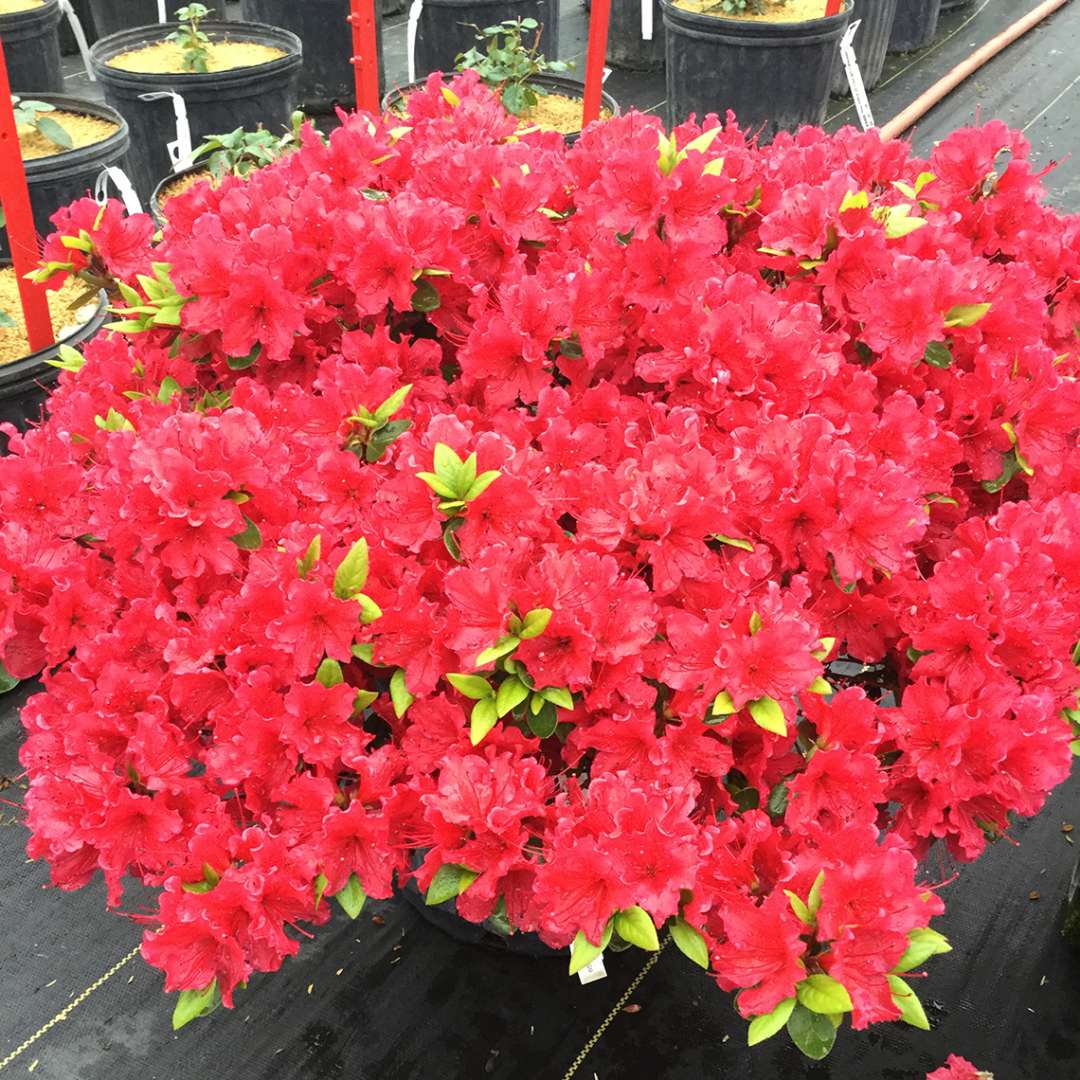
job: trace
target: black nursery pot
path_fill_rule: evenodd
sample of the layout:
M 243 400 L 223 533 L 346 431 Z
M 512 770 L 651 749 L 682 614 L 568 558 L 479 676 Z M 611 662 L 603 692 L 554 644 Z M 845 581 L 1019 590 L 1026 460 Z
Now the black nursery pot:
M 253 42 L 282 50 L 286 54 L 267 63 L 220 72 L 165 74 L 128 72 L 109 66 L 108 61 L 119 54 L 161 41 L 176 29 L 176 23 L 137 27 L 99 40 L 91 51 L 91 65 L 108 102 L 125 116 L 131 128 L 132 142 L 129 175 L 140 196 L 147 197 L 159 179 L 173 168 L 166 145 L 173 137 L 175 124 L 172 98 L 143 101 L 139 95 L 172 90 L 184 97 L 194 146 L 208 135 L 231 131 L 239 127 L 252 130 L 261 125 L 274 132 L 287 128 L 298 103 L 297 89 L 302 59 L 301 41 L 289 31 L 261 24 L 205 22 L 202 29 L 213 39 Z
M 868 91 L 874 88 L 880 80 L 894 24 L 898 2 L 902 4 L 906 0 L 857 0 L 852 18 L 861 20 L 854 39 L 854 48 L 865 87 Z M 842 62 L 838 59 L 834 71 L 832 93 L 837 96 L 849 94 L 849 85 Z
M 29 160 L 24 163 L 36 233 L 47 236 L 53 230 L 48 218 L 60 208 L 85 195 L 94 188 L 97 177 L 106 166 L 114 165 L 125 166 L 130 140 L 128 125 L 122 116 L 113 109 L 99 103 L 57 94 L 41 94 L 40 100 L 54 105 L 58 110 L 98 117 L 118 125 L 118 130 L 100 142 L 41 158 Z M 9 259 L 10 253 L 6 231 L 0 229 L 0 259 Z
M 159 14 L 157 0 L 89 0 L 97 36 L 104 37 L 127 29 L 149 25 L 158 21 Z M 183 5 L 180 0 L 174 3 L 170 0 L 167 6 L 168 14 Z
M 642 3 L 638 0 L 614 0 L 611 7 L 608 41 L 606 56 L 608 63 L 614 68 L 633 71 L 649 71 L 662 69 L 665 61 L 664 27 L 659 0 L 651 0 L 653 7 L 653 37 L 648 42 L 642 38 L 641 19 Z
M 558 0 L 424 0 L 417 28 L 415 54 L 415 71 L 418 78 L 434 71 L 453 72 L 458 54 L 468 51 L 476 42 L 476 27 L 485 28 L 509 19 L 532 18 L 542 27 L 540 51 L 549 60 L 558 59 Z
M 46 0 L 45 5 L 0 15 L 0 33 L 11 87 L 20 95 L 23 91 L 46 92 L 63 90 L 63 84 L 59 32 L 62 15 L 58 0 Z
M 955 10 L 970 4 L 973 0 L 941 0 L 940 9 L 942 13 Z
M 941 0 L 898 0 L 896 14 L 888 49 L 892 53 L 914 51 L 925 47 L 931 43 L 935 37 L 941 6 Z
M 343 0 L 242 0 L 241 11 L 244 20 L 277 26 L 296 34 L 302 42 L 304 60 L 299 82 L 299 100 L 307 113 L 326 113 L 338 105 L 348 108 L 355 106 L 355 82 L 353 69 L 351 31 L 346 21 L 350 9 Z M 385 91 L 383 48 L 381 31 L 383 0 L 376 0 L 376 36 L 380 95 Z
M 584 85 L 572 79 L 555 75 L 541 75 L 530 80 L 531 83 L 571 98 L 583 98 Z M 426 80 L 418 80 L 389 91 L 382 100 L 382 107 L 384 111 L 392 109 L 399 110 L 410 93 L 424 88 Z M 620 114 L 620 106 L 612 96 L 602 90 L 601 97 L 601 109 L 606 111 L 613 117 Z M 580 132 L 573 132 L 563 136 L 568 145 L 575 143 L 580 136 Z
M 99 332 L 108 317 L 106 296 L 101 292 L 96 312 L 86 323 L 54 345 L 0 366 L 0 423 L 11 423 L 24 432 L 30 424 L 40 419 L 42 407 L 59 376 L 59 371 L 47 362 L 58 357 L 60 345 L 77 346 L 87 341 Z M 6 453 L 7 439 L 0 435 L 1 453 Z
M 666 122 L 669 128 L 683 121 L 692 113 L 700 120 L 710 112 L 722 115 L 730 108 L 745 131 L 762 133 L 762 138 L 771 139 L 779 130 L 794 130 L 804 124 L 821 124 L 824 119 L 835 70 L 840 64 L 838 43 L 850 20 L 853 6 L 849 3 L 838 15 L 800 22 L 762 22 L 697 14 L 661 0 L 666 34 L 667 88 Z

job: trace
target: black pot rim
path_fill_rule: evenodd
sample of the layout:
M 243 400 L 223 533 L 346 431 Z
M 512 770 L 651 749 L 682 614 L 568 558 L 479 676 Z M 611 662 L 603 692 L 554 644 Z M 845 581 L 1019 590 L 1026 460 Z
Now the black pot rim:
M 37 23 L 46 24 L 53 21 L 59 23 L 63 16 L 59 4 L 59 0 L 44 0 L 43 6 L 30 8 L 5 14 L 0 14 L 0 28 L 5 32 L 24 29 L 32 26 Z
M 119 31 L 98 40 L 90 49 L 91 67 L 98 79 L 109 83 L 137 88 L 170 89 L 178 83 L 195 87 L 213 87 L 257 79 L 298 68 L 302 62 L 302 43 L 299 37 L 290 31 L 267 24 L 247 22 L 205 21 L 201 25 L 204 32 L 233 40 L 253 42 L 284 50 L 285 55 L 263 63 L 216 72 L 147 73 L 127 71 L 110 66 L 108 61 L 122 53 L 146 45 L 156 44 L 179 26 L 176 22 L 158 23 Z
M 16 360 L 0 365 L 0 397 L 9 396 L 4 391 L 13 384 L 17 389 L 26 383 L 27 377 L 39 371 L 52 374 L 51 382 L 58 378 L 58 370 L 48 365 L 47 361 L 55 357 L 61 345 L 76 346 L 98 333 L 109 316 L 107 295 L 102 289 L 99 293 L 97 309 L 93 316 L 71 333 L 44 349 L 30 353 Z M 0 262 L 0 269 L 9 267 L 10 261 Z
M 846 0 L 838 14 L 794 22 L 762 21 L 733 18 L 721 15 L 708 15 L 678 7 L 672 0 L 659 0 L 665 23 L 675 22 L 683 28 L 711 37 L 736 39 L 742 45 L 762 44 L 766 46 L 776 39 L 786 44 L 795 44 L 789 39 L 796 38 L 817 39 L 835 34 L 838 37 L 851 19 L 856 0 Z
M 119 112 L 106 104 L 68 95 L 45 92 L 33 92 L 31 96 L 14 92 L 27 100 L 37 100 L 52 104 L 60 110 L 99 118 L 117 124 L 117 130 L 98 142 L 45 157 L 25 161 L 24 166 L 28 182 L 44 182 L 54 174 L 63 174 L 92 163 L 95 159 L 110 155 L 115 151 L 124 152 L 130 141 L 130 134 L 127 122 Z
M 535 77 L 534 82 L 553 88 L 569 96 L 579 98 L 584 96 L 584 83 L 563 76 L 546 74 Z M 381 107 L 384 112 L 407 97 L 409 93 L 423 89 L 426 85 L 429 76 L 388 90 L 381 101 Z M 601 105 L 611 113 L 611 117 L 619 116 L 621 112 L 620 106 L 614 97 L 602 89 L 601 96 Z M 575 138 L 581 131 L 565 133 L 565 138 Z M 450 77 L 444 74 L 444 80 Z

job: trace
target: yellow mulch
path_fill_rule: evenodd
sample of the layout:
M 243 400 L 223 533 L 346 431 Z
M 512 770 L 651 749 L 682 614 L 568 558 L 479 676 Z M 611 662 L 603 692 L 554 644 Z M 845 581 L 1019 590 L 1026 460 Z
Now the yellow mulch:
M 138 73 L 157 74 L 182 74 L 187 73 L 183 65 L 183 50 L 174 42 L 161 41 L 116 55 L 107 61 L 108 66 L 122 70 Z M 286 55 L 282 50 L 258 43 L 237 41 L 215 41 L 208 45 L 209 53 L 208 68 L 209 72 L 218 72 L 268 63 Z
M 42 115 L 56 121 L 71 137 L 74 149 L 102 142 L 118 130 L 116 123 L 93 116 L 56 110 Z M 26 161 L 52 156 L 65 152 L 68 148 L 59 146 L 29 126 L 19 127 L 19 141 L 22 158 Z
M 824 17 L 828 0 L 787 0 L 783 3 L 770 5 L 770 10 L 765 14 L 729 13 L 723 11 L 719 0 L 673 0 L 674 6 L 696 13 L 725 18 L 764 22 L 797 22 L 808 21 Z
M 6 15 L 33 9 L 33 8 L 45 6 L 43 0 L 0 0 L 0 15 Z
M 0 327 L 0 365 L 18 360 L 28 355 L 31 351 L 26 334 L 25 323 L 19 297 L 17 276 L 12 267 L 0 268 L 0 309 L 16 322 L 15 328 Z M 61 289 L 47 293 L 53 330 L 59 340 L 69 336 L 95 315 L 97 308 L 96 302 L 84 305 L 76 310 L 69 309 L 86 291 L 85 283 L 78 281 L 67 282 Z

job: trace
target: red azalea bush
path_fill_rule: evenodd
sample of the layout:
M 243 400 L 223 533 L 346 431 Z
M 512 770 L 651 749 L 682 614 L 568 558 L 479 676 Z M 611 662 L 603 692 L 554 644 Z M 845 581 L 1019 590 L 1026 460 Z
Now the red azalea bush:
M 822 1057 L 846 1012 L 857 1030 L 886 1019 L 928 1024 L 904 974 L 949 945 L 927 925 L 944 907 L 916 867 L 936 840 L 966 861 L 1040 804 L 1069 771 L 1080 592 L 1077 324 L 1080 319 L 1080 224 L 1046 209 L 1022 139 L 998 123 L 956 133 L 923 161 L 873 133 L 804 131 L 760 148 L 714 118 L 664 134 L 655 119 L 634 113 L 591 128 L 572 150 L 542 132 L 520 137 L 491 95 L 467 75 L 445 96 L 435 78 L 402 119 L 352 116 L 325 142 L 308 130 L 302 148 L 274 166 L 175 198 L 161 244 L 138 257 L 146 223 L 108 221 L 108 249 L 88 253 L 124 278 L 128 333 L 105 335 L 68 363 L 45 426 L 17 438 L 0 470 L 4 591 L 0 658 L 15 675 L 46 674 L 24 712 L 31 856 L 48 860 L 60 888 L 80 888 L 100 869 L 116 905 L 128 874 L 160 889 L 142 952 L 182 997 L 181 1021 L 298 951 L 297 925 L 325 922 L 333 895 L 351 912 L 412 880 L 434 900 L 571 950 L 574 971 L 616 936 L 655 949 L 662 929 L 725 990 L 735 990 L 754 1043 L 785 1026 L 805 1052 Z M 96 244 L 90 210 L 76 207 L 61 222 Z

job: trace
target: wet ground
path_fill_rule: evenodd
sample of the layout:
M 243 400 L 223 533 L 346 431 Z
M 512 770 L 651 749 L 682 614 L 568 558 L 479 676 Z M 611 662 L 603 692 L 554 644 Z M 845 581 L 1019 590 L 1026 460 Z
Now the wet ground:
M 661 956 L 620 1010 L 584 1059 L 579 1056 L 646 964 L 636 950 L 610 958 L 607 978 L 582 988 L 559 961 L 511 957 L 456 943 L 403 903 L 370 904 L 355 923 L 340 914 L 276 976 L 255 978 L 235 1009 L 173 1035 L 159 975 L 136 958 L 123 963 L 140 939 L 135 925 L 106 911 L 98 886 L 71 895 L 44 889 L 45 869 L 24 859 L 25 834 L 14 808 L 0 804 L 0 1003 L 0 1071 L 37 1080 L 455 1080 L 697 1080 L 708 1076 L 749 1080 L 920 1080 L 951 1052 L 961 1053 L 1004 1080 L 1074 1080 L 1080 1076 L 1080 956 L 1064 946 L 1057 929 L 1076 851 L 1061 826 L 1080 821 L 1080 776 L 1055 792 L 1041 817 L 1016 828 L 1017 847 L 1001 842 L 944 891 L 949 912 L 940 923 L 955 951 L 933 961 L 919 990 L 933 1022 L 931 1033 L 885 1024 L 859 1036 L 845 1030 L 828 1060 L 809 1065 L 779 1038 L 750 1052 L 729 998 L 672 948 Z M 1080 211 L 1080 165 L 1067 151 L 1080 143 L 1080 5 L 1071 5 L 1001 56 L 925 117 L 913 135 L 920 150 L 977 115 L 1002 118 L 1027 132 L 1042 162 L 1063 161 L 1046 181 L 1054 203 Z M 879 123 L 888 119 L 978 46 L 1036 4 L 1036 0 L 978 0 L 944 19 L 937 43 L 922 54 L 892 58 L 872 104 Z M 624 104 L 658 111 L 664 103 L 663 77 L 614 72 L 606 86 Z M 24 691 L 0 697 L 0 777 L 18 777 L 19 709 Z M 563 0 L 563 58 L 581 58 L 587 25 L 576 0 Z M 404 79 L 404 16 L 387 19 L 384 39 L 390 84 Z M 830 126 L 854 119 L 842 101 L 833 104 Z M 59 1014 L 66 1016 L 19 1053 L 19 1047 Z M 0 796 L 17 802 L 24 790 L 17 778 Z M 85 80 L 73 74 L 71 89 L 85 90 Z

